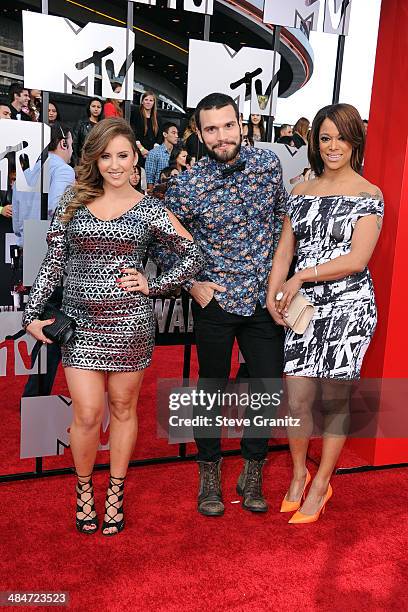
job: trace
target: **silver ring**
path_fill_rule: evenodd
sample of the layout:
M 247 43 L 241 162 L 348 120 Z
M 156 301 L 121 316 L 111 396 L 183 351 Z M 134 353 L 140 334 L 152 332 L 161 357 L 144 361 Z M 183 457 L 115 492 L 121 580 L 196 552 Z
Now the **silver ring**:
M 283 298 L 283 294 L 284 295 L 282 291 L 280 292 L 276 295 L 276 300 L 279 301 Z

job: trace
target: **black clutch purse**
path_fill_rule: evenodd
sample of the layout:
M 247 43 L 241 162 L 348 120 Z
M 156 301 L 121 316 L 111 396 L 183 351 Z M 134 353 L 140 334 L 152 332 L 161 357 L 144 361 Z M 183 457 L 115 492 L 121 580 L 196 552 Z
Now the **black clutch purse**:
M 42 331 L 47 338 L 61 345 L 68 343 L 74 334 L 76 327 L 76 321 L 51 304 L 47 303 L 43 312 L 39 318 L 42 320 L 55 319 L 54 323 L 44 326 Z

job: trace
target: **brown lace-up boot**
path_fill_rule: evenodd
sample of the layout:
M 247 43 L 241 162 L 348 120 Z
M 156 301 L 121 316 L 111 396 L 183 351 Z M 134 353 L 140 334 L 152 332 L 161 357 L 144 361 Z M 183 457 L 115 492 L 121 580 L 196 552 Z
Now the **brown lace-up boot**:
M 221 485 L 221 463 L 222 459 L 217 460 L 219 461 L 213 462 L 198 461 L 199 467 L 200 483 L 198 497 L 198 511 L 205 516 L 222 516 L 224 513 L 224 505 L 222 500 Z
M 262 492 L 262 468 L 266 461 L 267 460 L 245 460 L 243 469 L 239 477 L 236 490 L 239 495 L 243 496 L 243 500 L 242 504 L 244 508 L 253 512 L 267 512 L 268 506 Z

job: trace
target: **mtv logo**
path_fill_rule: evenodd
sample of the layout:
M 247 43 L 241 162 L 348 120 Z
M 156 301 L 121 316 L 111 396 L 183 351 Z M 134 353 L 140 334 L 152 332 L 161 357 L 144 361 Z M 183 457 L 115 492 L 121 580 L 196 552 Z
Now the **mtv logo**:
M 65 18 L 23 11 L 24 79 L 25 87 L 64 93 L 72 93 L 72 87 L 83 87 L 87 96 L 95 96 L 95 83 L 97 75 L 102 76 L 102 97 L 133 100 L 134 65 L 132 60 L 129 69 L 126 73 L 126 59 L 132 57 L 135 45 L 135 34 L 126 28 L 94 23 L 89 23 L 83 28 Z M 113 93 L 111 82 L 123 81 L 122 92 Z
M 285 3 L 280 0 L 265 0 L 264 9 L 263 22 L 281 26 L 298 28 L 304 30 L 307 35 L 312 31 L 318 30 L 318 23 L 320 8 L 320 0 L 285 0 Z M 348 35 L 351 6 L 351 0 L 324 0 L 324 9 L 323 32 L 328 33 Z
M 263 22 L 280 26 L 299 28 L 305 29 L 308 35 L 313 30 L 317 30 L 320 5 L 320 0 L 286 0 L 283 2 L 280 0 L 265 0 L 264 5 L 264 9 Z
M 18 191 L 31 192 L 40 192 L 40 176 L 33 185 L 30 182 L 30 170 L 23 171 L 20 161 L 21 156 L 25 156 L 25 160 L 29 162 L 29 168 L 33 168 L 43 149 L 48 146 L 50 139 L 50 126 L 41 123 L 13 121 L 0 121 L 0 190 L 7 190 L 7 186 L 10 158 L 14 156 L 14 162 L 16 170 L 16 188 Z M 47 183 L 47 177 L 45 177 L 45 187 Z M 44 188 L 44 191 L 49 190 Z
M 0 376 L 7 376 L 7 366 L 11 361 L 13 365 L 12 368 L 14 375 L 21 375 L 38 374 L 37 360 L 34 364 L 34 368 L 31 368 L 31 353 L 35 343 L 35 339 L 27 333 L 20 335 L 22 328 L 21 322 L 22 312 L 0 312 Z M 46 373 L 46 345 L 40 348 L 41 360 L 41 365 L 40 374 Z M 6 341 L 6 338 L 12 338 L 14 342 Z
M 251 113 L 270 116 L 275 114 L 277 95 L 277 76 L 280 66 L 280 55 L 268 50 L 245 47 L 236 52 L 226 45 L 198 40 L 190 40 L 189 55 L 187 97 L 187 107 L 194 108 L 202 98 L 212 91 L 217 91 L 230 95 L 236 102 L 241 112 L 244 112 L 244 104 L 246 99 L 251 99 Z
M 40 396 L 21 398 L 21 422 L 20 445 L 20 459 L 27 458 L 63 455 L 65 448 L 69 448 L 69 428 L 72 421 L 72 400 L 63 396 Z M 106 395 L 105 402 L 105 407 L 102 425 L 100 450 L 106 450 L 110 447 L 108 442 L 110 417 Z
M 213 4 L 214 0 L 167 0 L 167 8 L 173 9 L 177 9 L 177 5 L 183 3 L 183 9 L 187 11 L 202 14 L 213 15 Z M 130 0 L 133 2 L 152 6 L 156 6 L 156 0 Z
M 339 35 L 348 35 L 351 9 L 351 0 L 326 0 L 325 5 L 323 31 L 327 33 L 331 33 Z
M 255 142 L 255 147 L 264 150 L 272 150 L 278 157 L 281 163 L 284 185 L 288 192 L 291 192 L 295 184 L 301 180 L 300 177 L 305 169 L 310 166 L 307 155 L 307 147 L 305 146 L 299 149 L 291 147 L 287 145 L 279 143 L 275 143 Z

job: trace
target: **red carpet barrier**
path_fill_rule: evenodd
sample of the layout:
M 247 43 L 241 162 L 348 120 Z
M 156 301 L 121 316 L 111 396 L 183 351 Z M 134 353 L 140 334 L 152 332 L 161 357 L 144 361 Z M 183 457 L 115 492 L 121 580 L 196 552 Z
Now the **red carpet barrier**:
M 366 357 L 363 376 L 377 378 L 408 378 L 408 327 L 406 314 L 408 309 L 407 293 L 408 201 L 408 125 L 406 121 L 408 38 L 408 3 L 404 0 L 386 0 L 382 5 L 368 134 L 367 149 L 364 174 L 366 178 L 381 187 L 385 200 L 385 216 L 382 234 L 370 266 L 375 286 L 379 315 L 379 320 L 375 336 Z M 394 464 L 408 462 L 408 439 L 380 437 L 380 433 L 391 417 L 396 424 L 404 418 L 407 410 L 406 401 L 399 401 L 393 414 L 381 410 L 377 428 L 378 436 L 375 440 L 349 440 L 349 447 L 374 466 Z M 397 436 L 398 429 L 394 427 Z

